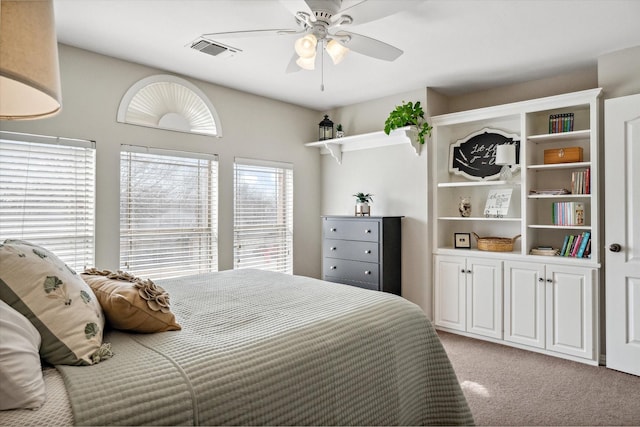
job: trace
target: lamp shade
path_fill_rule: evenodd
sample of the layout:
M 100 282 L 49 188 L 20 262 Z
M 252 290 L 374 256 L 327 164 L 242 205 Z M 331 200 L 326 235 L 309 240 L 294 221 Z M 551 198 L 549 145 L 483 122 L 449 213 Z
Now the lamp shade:
M 309 58 L 315 56 L 316 53 L 317 39 L 313 34 L 306 34 L 306 35 L 296 40 L 294 47 L 297 54 L 302 58 Z
M 16 120 L 46 117 L 57 113 L 61 108 L 61 93 L 59 73 L 58 52 L 52 0 L 11 1 L 3 0 L 0 3 L 0 119 Z
M 496 150 L 495 165 L 512 165 L 516 163 L 516 156 L 515 145 L 506 144 L 496 146 Z
M 326 50 L 335 65 L 341 62 L 349 51 L 350 50 L 339 43 L 339 42 L 332 38 L 326 45 Z

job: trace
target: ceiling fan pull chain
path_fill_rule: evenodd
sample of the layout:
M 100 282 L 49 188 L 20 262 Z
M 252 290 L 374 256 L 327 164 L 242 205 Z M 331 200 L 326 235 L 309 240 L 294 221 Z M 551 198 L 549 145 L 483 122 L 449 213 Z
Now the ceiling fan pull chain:
M 326 47 L 326 42 L 327 41 L 323 40 L 322 41 L 321 55 L 321 90 L 323 93 L 324 89 L 324 51 Z

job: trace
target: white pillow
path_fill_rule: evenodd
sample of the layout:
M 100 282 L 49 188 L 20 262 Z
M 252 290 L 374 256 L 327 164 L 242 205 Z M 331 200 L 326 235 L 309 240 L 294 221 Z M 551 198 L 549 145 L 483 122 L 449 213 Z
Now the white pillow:
M 46 394 L 39 353 L 39 349 L 41 342 L 41 337 L 36 328 L 21 314 L 0 299 L 0 410 L 23 408 L 35 409 L 43 405 L 46 399 Z

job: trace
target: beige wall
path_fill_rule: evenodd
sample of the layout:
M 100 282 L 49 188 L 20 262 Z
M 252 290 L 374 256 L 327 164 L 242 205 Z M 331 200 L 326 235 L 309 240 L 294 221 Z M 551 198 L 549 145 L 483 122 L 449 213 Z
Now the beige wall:
M 604 88 L 604 99 L 619 97 L 640 93 L 640 46 L 630 48 L 614 52 L 601 56 L 598 60 L 598 78 L 599 86 Z
M 294 273 L 316 277 L 320 277 L 320 158 L 318 150 L 305 147 L 303 143 L 316 136 L 319 113 L 311 110 L 195 80 L 188 79 L 206 94 L 215 107 L 222 125 L 223 138 L 215 138 L 116 123 L 116 115 L 120 100 L 129 87 L 144 77 L 166 72 L 63 45 L 59 47 L 63 101 L 63 111 L 55 117 L 30 121 L 0 122 L 1 130 L 95 140 L 97 145 L 96 263 L 99 268 L 117 269 L 119 262 L 119 144 L 129 144 L 198 152 L 219 154 L 219 270 L 233 268 L 233 164 L 234 156 L 291 162 L 294 166 Z

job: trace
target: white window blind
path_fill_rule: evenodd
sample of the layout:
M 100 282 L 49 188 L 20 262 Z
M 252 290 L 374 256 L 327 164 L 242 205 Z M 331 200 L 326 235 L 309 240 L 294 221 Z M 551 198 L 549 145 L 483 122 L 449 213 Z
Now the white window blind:
M 51 251 L 75 271 L 83 271 L 85 267 L 94 267 L 95 143 L 90 141 L 6 132 L 0 132 L 0 237 L 25 240 L 42 246 Z
M 155 149 L 123 145 L 121 151 L 120 214 L 120 268 L 140 277 L 148 277 L 153 279 L 168 278 L 218 270 L 217 250 L 217 207 L 218 165 L 217 156 Z
M 234 164 L 235 180 L 234 202 L 235 206 L 234 221 L 234 265 L 235 269 L 255 268 L 282 272 L 292 274 L 293 257 L 292 253 L 293 237 L 293 171 L 292 164 L 261 161 L 248 159 L 236 159 Z

